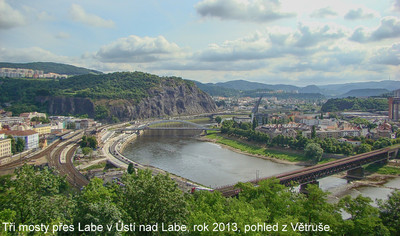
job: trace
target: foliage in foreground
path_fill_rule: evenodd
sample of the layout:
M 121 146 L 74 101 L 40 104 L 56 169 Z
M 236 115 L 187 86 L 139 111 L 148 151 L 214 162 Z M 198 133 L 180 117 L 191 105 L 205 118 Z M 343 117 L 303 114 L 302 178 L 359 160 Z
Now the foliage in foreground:
M 276 234 L 293 235 L 312 234 L 316 232 L 302 232 L 293 228 L 290 224 L 329 225 L 330 230 L 316 233 L 320 235 L 398 235 L 400 227 L 399 215 L 400 203 L 400 191 L 394 192 L 387 201 L 379 201 L 379 208 L 371 207 L 371 198 L 359 196 L 353 199 L 349 196 L 344 198 L 336 205 L 326 202 L 327 193 L 312 184 L 308 188 L 308 196 L 293 191 L 289 188 L 279 184 L 278 179 L 271 179 L 261 182 L 257 188 L 247 183 L 237 185 L 243 190 L 237 198 L 225 198 L 218 192 L 199 191 L 194 194 L 184 194 L 177 187 L 176 183 L 170 179 L 168 175 L 153 175 L 148 171 L 140 171 L 124 175 L 119 182 L 104 185 L 102 180 L 95 178 L 78 193 L 70 189 L 64 178 L 46 168 L 39 170 L 28 165 L 16 170 L 15 178 L 4 176 L 0 178 L 0 223 L 15 222 L 17 227 L 23 224 L 36 224 L 57 225 L 61 223 L 72 226 L 77 234 L 78 224 L 114 225 L 124 223 L 131 223 L 152 225 L 173 224 L 186 225 L 191 232 L 169 233 L 173 235 L 182 234 L 186 235 L 235 234 L 243 234 L 247 230 L 247 235 L 266 235 L 261 231 L 255 232 L 249 231 L 248 225 L 264 224 L 268 225 L 279 224 L 279 230 Z M 142 231 L 120 232 L 114 227 L 109 231 L 104 229 L 103 234 L 114 235 L 143 235 Z M 209 232 L 193 232 L 194 225 L 209 225 Z M 225 228 L 218 232 L 211 232 L 216 228 L 214 223 L 218 223 Z M 347 212 L 351 217 L 347 220 L 342 220 L 341 211 Z M 3 226 L 1 235 L 17 235 L 19 232 L 5 232 Z M 285 224 L 287 232 L 281 232 Z M 160 231 L 147 234 L 160 234 Z M 67 232 L 57 234 L 72 234 Z

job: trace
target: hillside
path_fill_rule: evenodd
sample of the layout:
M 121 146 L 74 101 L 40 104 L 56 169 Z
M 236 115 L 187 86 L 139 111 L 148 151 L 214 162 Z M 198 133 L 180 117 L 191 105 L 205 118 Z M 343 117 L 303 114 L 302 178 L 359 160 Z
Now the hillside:
M 388 100 L 385 98 L 352 98 L 348 97 L 350 98 L 340 98 L 330 99 L 322 106 L 321 111 L 326 112 L 350 111 L 383 111 L 388 109 Z
M 386 89 L 355 89 L 346 93 L 339 96 L 338 96 L 339 98 L 350 97 L 364 97 L 379 96 L 383 94 L 389 93 L 390 91 Z
M 24 69 L 43 70 L 45 74 L 50 72 L 54 73 L 70 75 L 75 75 L 96 74 L 102 74 L 102 72 L 97 71 L 75 66 L 64 64 L 49 62 L 44 62 L 22 63 L 16 63 L 0 62 L 0 68 L 20 68 Z
M 139 118 L 158 117 L 186 114 L 195 114 L 215 111 L 215 104 L 208 95 L 196 87 L 194 82 L 175 77 L 159 77 L 155 75 L 139 72 L 119 72 L 110 74 L 92 75 L 94 74 L 76 76 L 58 81 L 50 80 L 15 79 L 4 78 L 0 79 L 0 105 L 11 102 L 12 106 L 6 108 L 15 114 L 35 110 L 62 115 L 70 114 L 79 115 L 86 115 L 100 119 L 109 119 L 115 117 L 121 120 L 127 120 Z
M 214 96 L 224 96 L 225 91 L 223 88 L 230 90 L 228 94 L 232 93 L 236 90 L 239 91 L 266 90 L 270 90 L 277 91 L 281 90 L 285 92 L 292 92 L 296 91 L 302 94 L 304 93 L 311 94 L 321 94 L 327 97 L 336 97 L 353 96 L 350 94 L 345 94 L 352 90 L 365 89 L 370 89 L 371 95 L 368 96 L 376 96 L 378 91 L 372 92 L 373 89 L 382 89 L 383 93 L 385 93 L 384 89 L 391 91 L 398 89 L 400 89 L 400 81 L 393 81 L 389 80 L 370 82 L 362 82 L 354 83 L 323 85 L 309 85 L 304 87 L 292 86 L 294 85 L 277 84 L 273 85 L 256 82 L 252 82 L 243 80 L 234 80 L 236 81 L 221 82 L 213 84 L 211 83 L 200 85 L 204 86 L 204 90 L 208 92 Z M 199 84 L 201 82 L 195 82 Z M 352 95 L 357 96 L 359 95 Z

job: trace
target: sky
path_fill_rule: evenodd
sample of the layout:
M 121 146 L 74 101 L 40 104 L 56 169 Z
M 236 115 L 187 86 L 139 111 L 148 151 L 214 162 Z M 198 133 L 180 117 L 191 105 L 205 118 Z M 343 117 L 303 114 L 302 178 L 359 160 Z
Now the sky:
M 0 0 L 0 61 L 25 63 L 39 61 L 64 63 L 106 72 L 125 71 L 141 71 L 164 76 L 177 76 L 206 83 L 214 83 L 240 79 L 271 84 L 288 84 L 300 86 L 388 80 L 400 80 L 400 0 L 208 0 L 66 0 Z

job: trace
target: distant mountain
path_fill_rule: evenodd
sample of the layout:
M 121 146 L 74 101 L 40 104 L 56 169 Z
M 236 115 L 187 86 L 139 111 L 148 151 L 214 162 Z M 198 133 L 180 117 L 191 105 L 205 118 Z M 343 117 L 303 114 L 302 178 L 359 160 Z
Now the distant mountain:
M 252 82 L 243 80 L 236 80 L 234 81 L 222 82 L 214 84 L 217 86 L 230 89 L 240 90 L 244 91 L 248 90 L 265 89 L 269 89 L 269 85 L 261 83 L 256 82 Z
M 275 85 L 266 84 L 257 82 L 253 82 L 242 80 L 236 80 L 234 81 L 222 82 L 214 84 L 221 87 L 234 89 L 244 91 L 261 89 L 264 90 L 282 90 L 286 92 L 298 91 L 300 88 L 296 86 L 290 85 L 279 84 Z
M 234 80 L 236 81 L 221 82 L 214 84 L 211 83 L 207 84 L 208 88 L 212 90 L 221 96 L 221 88 L 229 89 L 233 89 L 239 91 L 264 90 L 275 90 L 273 91 L 281 90 L 287 92 L 310 93 L 321 94 L 328 97 L 358 96 L 357 94 L 345 94 L 352 90 L 367 89 L 371 89 L 363 92 L 368 92 L 367 96 L 376 96 L 380 94 L 379 88 L 384 93 L 395 90 L 400 89 L 400 81 L 394 81 L 388 80 L 372 82 L 365 82 L 351 83 L 341 84 L 319 85 L 320 86 L 313 85 L 309 85 L 305 87 L 301 87 L 290 85 L 278 84 L 274 85 L 261 83 L 257 82 L 252 82 L 244 80 Z M 204 91 L 208 92 L 207 88 L 203 88 L 202 86 L 198 84 Z M 360 96 L 362 96 L 362 90 Z
M 390 92 L 389 90 L 385 89 L 353 89 L 355 90 L 350 90 L 350 91 L 344 94 L 337 96 L 338 98 L 353 97 L 364 97 L 379 96 Z
M 300 88 L 299 91 L 299 93 L 318 93 L 322 94 L 325 92 L 318 87 L 319 86 L 314 85 L 310 85 L 303 88 Z
M 48 62 L 44 62 L 22 63 L 16 63 L 0 62 L 0 68 L 20 68 L 24 69 L 43 70 L 45 74 L 50 72 L 54 73 L 70 75 L 75 75 L 96 74 L 102 74 L 102 72 L 98 71 L 70 65 L 58 63 Z
M 352 90 L 359 89 L 385 89 L 391 91 L 395 90 L 400 89 L 400 81 L 384 80 L 385 81 L 365 82 L 351 83 L 341 84 L 325 85 L 317 86 L 322 89 L 324 94 L 332 96 L 338 96 L 342 94 L 344 94 Z
M 215 84 L 209 83 L 204 84 L 200 82 L 196 81 L 194 81 L 198 88 L 210 95 L 212 96 L 216 96 L 229 97 L 239 96 L 240 92 L 241 91 L 235 90 L 237 89 L 226 88 L 219 86 Z

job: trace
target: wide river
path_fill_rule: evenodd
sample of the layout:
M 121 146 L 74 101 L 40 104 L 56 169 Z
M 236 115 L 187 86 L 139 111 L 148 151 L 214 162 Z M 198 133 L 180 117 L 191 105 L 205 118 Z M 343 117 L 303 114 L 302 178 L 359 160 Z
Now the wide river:
M 213 188 L 229 184 L 246 181 L 278 174 L 297 169 L 303 168 L 303 167 L 291 164 L 282 164 L 259 158 L 234 152 L 215 143 L 201 141 L 194 137 L 192 132 L 185 132 L 177 130 L 173 131 L 158 131 L 153 130 L 145 132 L 125 148 L 124 155 L 136 162 L 156 167 L 209 187 Z M 346 191 L 345 194 L 349 194 L 355 197 L 359 194 L 371 197 L 373 200 L 378 199 L 384 199 L 395 189 L 400 189 L 400 178 L 397 177 L 380 187 L 363 187 Z M 335 192 L 346 186 L 347 180 L 334 176 L 330 176 L 319 180 L 319 186 L 326 191 Z
M 153 166 L 188 179 L 206 186 L 214 188 L 220 186 L 246 181 L 269 176 L 301 168 L 303 167 L 289 164 L 282 164 L 267 160 L 234 152 L 215 143 L 200 141 L 194 137 L 189 135 L 185 136 L 181 131 L 146 131 L 146 133 L 140 136 L 125 148 L 124 155 L 134 161 L 139 163 Z

